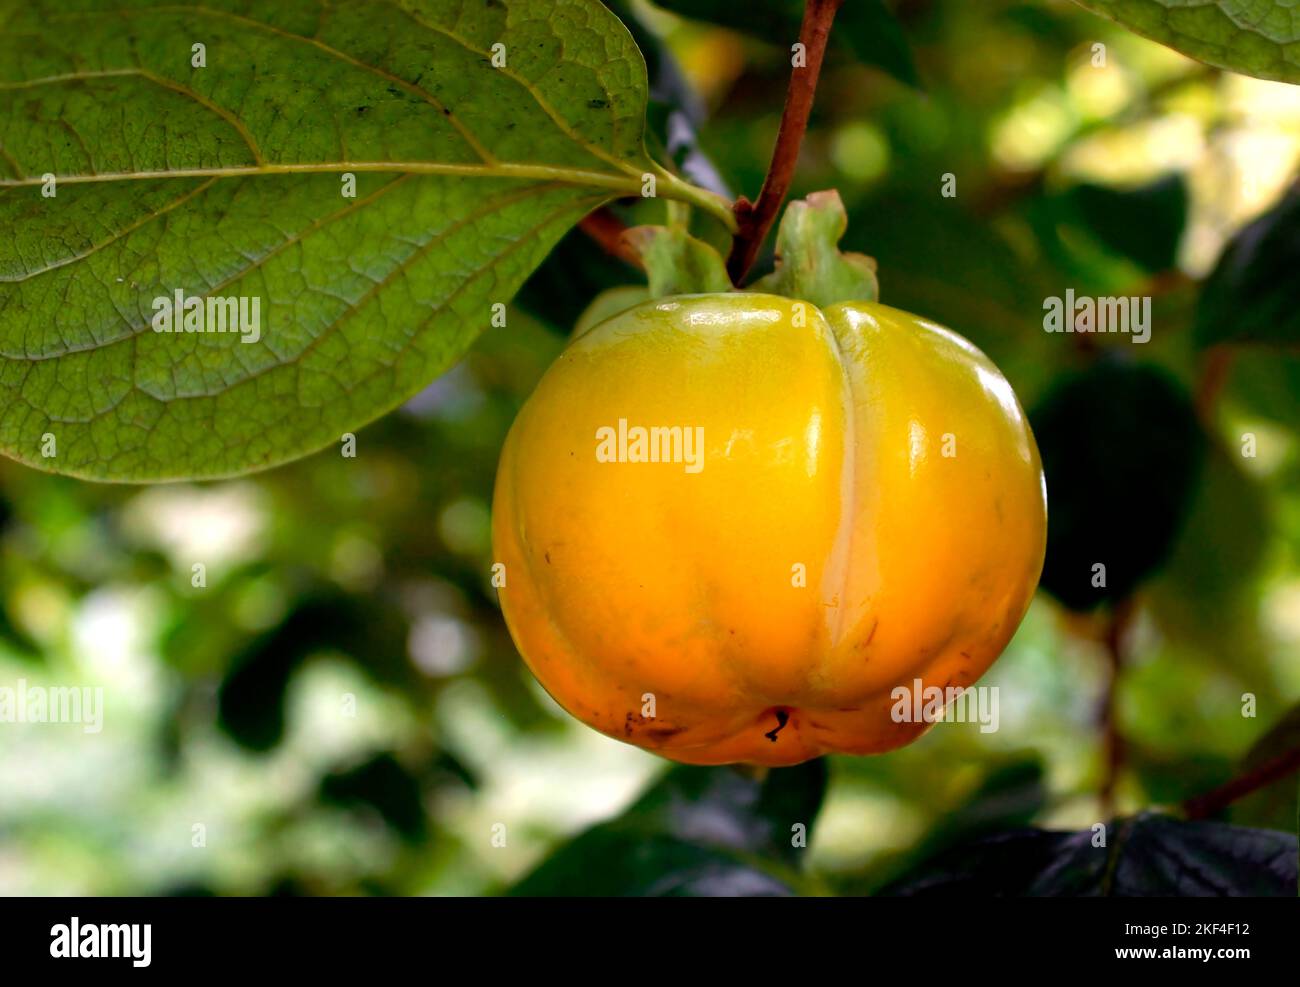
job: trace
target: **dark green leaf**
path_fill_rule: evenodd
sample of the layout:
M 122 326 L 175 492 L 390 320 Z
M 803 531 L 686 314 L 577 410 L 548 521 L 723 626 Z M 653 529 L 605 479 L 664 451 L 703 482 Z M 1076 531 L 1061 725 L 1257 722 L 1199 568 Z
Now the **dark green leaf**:
M 1202 346 L 1225 342 L 1260 342 L 1300 346 L 1300 307 L 1297 296 L 1297 274 L 1300 270 L 1300 186 L 1295 186 L 1276 207 L 1240 231 L 1227 246 L 1203 288 L 1196 319 L 1195 335 Z
M 1167 558 L 1195 493 L 1204 451 L 1204 437 L 1189 398 L 1172 377 L 1154 366 L 1129 364 L 1107 355 L 1085 371 L 1063 380 L 1030 416 L 1042 457 L 1048 492 L 1048 545 L 1041 585 L 1072 609 L 1087 609 L 1105 601 L 1125 598 Z M 1101 572 L 1096 565 L 1104 565 L 1105 586 L 1098 586 Z
M 1099 185 L 1083 184 L 1072 189 L 1066 196 L 1078 222 L 1090 231 L 1104 246 L 1130 259 L 1151 272 L 1162 272 L 1174 266 L 1187 215 L 1189 195 L 1182 175 L 1174 174 L 1135 189 L 1119 189 Z
M 285 726 L 285 700 L 288 683 L 305 652 L 295 639 L 308 632 L 308 628 L 292 618 L 275 633 L 259 641 L 236 659 L 235 667 L 222 683 L 218 693 L 218 722 L 225 732 L 246 748 L 257 751 L 267 751 L 281 742 Z
M 0 644 L 11 649 L 24 658 L 33 658 L 39 653 L 39 649 L 26 633 L 14 624 L 8 612 L 3 596 L 0 596 Z M 12 511 L 8 500 L 0 493 L 0 538 L 3 538 L 12 516 Z
M 881 68 L 900 81 L 917 88 L 921 88 L 921 82 L 910 46 L 900 24 L 881 0 L 851 0 L 840 8 L 834 29 L 838 42 L 846 45 L 862 63 Z
M 319 787 L 320 800 L 331 804 L 351 808 L 362 806 L 375 810 L 403 839 L 414 842 L 423 839 L 427 831 L 421 786 L 419 781 L 391 752 L 382 752 L 358 765 L 332 772 L 321 779 Z
M 1140 781 L 1149 803 L 1166 805 L 1177 804 L 1225 783 L 1234 775 L 1234 765 L 1232 759 L 1219 755 L 1185 749 L 1180 745 L 1175 748 L 1154 748 L 1130 736 L 1126 738 L 1126 766 Z
M 1009 830 L 1027 827 L 1046 804 L 1047 794 L 1042 765 L 1036 756 L 1028 755 L 1010 761 L 994 764 L 975 790 L 957 806 L 939 816 L 934 825 L 916 845 L 899 854 L 870 876 L 862 890 L 869 890 L 911 871 L 933 857 L 952 847 Z
M 882 893 L 894 895 L 1151 897 L 1294 896 L 1297 878 L 1297 840 L 1292 834 L 1205 822 L 1185 822 L 1149 813 L 1108 825 L 1105 847 L 1094 846 L 1094 830 L 1072 833 L 1022 829 L 979 840 L 943 854 Z
M 761 783 L 732 768 L 675 767 L 619 818 L 592 828 L 561 848 L 512 890 L 515 895 L 584 894 L 614 896 L 781 895 L 793 893 L 784 877 L 794 870 L 803 851 L 792 844 L 796 825 L 809 837 L 826 788 L 826 764 L 819 759 L 794 768 L 775 769 Z
M 362 660 L 371 676 L 408 685 L 411 668 L 405 652 L 405 621 L 397 609 L 380 603 L 326 592 L 302 602 L 281 625 L 253 639 L 232 660 L 231 669 L 218 691 L 218 713 L 220 726 L 241 745 L 261 752 L 277 745 L 283 737 L 285 695 L 291 676 L 311 654 L 327 649 L 351 654 Z

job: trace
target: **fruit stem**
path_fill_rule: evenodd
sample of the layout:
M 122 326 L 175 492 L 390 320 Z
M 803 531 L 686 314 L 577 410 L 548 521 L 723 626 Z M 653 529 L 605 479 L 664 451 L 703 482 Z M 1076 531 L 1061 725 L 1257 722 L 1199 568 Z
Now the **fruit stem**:
M 795 59 L 788 87 L 785 105 L 773 154 L 758 200 L 754 204 L 742 196 L 734 204 L 735 218 L 738 224 L 727 265 L 733 284 L 739 286 L 752 265 L 789 189 L 813 103 L 825 51 L 834 18 L 843 0 L 806 0 L 799 39 L 804 57 L 802 64 Z
M 1109 617 L 1105 635 L 1105 643 L 1108 661 L 1108 679 L 1099 714 L 1099 724 L 1103 733 L 1105 756 L 1103 779 L 1099 797 L 1103 813 L 1108 817 L 1114 813 L 1116 791 L 1125 760 L 1126 745 L 1117 720 L 1118 691 L 1125 663 L 1125 644 L 1134 613 L 1133 601 L 1129 598 L 1118 601 Z

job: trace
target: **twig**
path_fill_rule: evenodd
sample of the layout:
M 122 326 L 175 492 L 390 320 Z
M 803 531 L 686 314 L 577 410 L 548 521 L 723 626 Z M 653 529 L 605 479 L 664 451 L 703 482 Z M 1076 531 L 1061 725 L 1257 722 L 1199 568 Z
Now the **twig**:
M 1198 820 L 1213 816 L 1237 800 L 1287 776 L 1300 769 L 1300 746 L 1276 756 L 1207 793 L 1188 799 L 1183 804 L 1184 812 L 1189 819 Z
M 1104 816 L 1110 817 L 1115 807 L 1115 793 L 1125 758 L 1125 742 L 1117 721 L 1117 694 L 1124 663 L 1124 645 L 1133 614 L 1132 599 L 1124 599 L 1116 603 L 1109 618 L 1104 640 L 1109 662 L 1109 675 L 1098 718 L 1103 737 L 1105 756 L 1104 774 L 1099 796 Z
M 1203 422 L 1210 425 L 1218 398 L 1226 383 L 1230 373 L 1234 356 L 1233 352 L 1225 346 L 1219 345 L 1209 349 L 1206 355 L 1198 382 L 1195 397 L 1196 408 Z
M 738 226 L 727 263 L 728 272 L 734 284 L 739 285 L 751 267 L 789 189 L 813 103 L 822 63 L 833 20 L 843 0 L 806 0 L 800 34 L 806 60 L 805 65 L 792 70 L 780 126 L 770 165 L 757 202 L 752 203 L 743 196 L 736 201 L 734 209 Z
M 608 253 L 639 269 L 643 266 L 640 256 L 623 237 L 628 227 L 607 207 L 602 207 L 587 215 L 579 224 L 580 229 Z

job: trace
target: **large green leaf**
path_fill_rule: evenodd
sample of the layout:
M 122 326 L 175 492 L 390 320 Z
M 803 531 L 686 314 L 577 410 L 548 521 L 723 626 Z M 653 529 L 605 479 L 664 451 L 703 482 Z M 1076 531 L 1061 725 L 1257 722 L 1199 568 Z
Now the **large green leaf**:
M 295 0 L 291 2 L 124 0 L 0 0 L 0 316 L 0 451 L 39 468 L 95 479 L 142 481 L 235 474 L 276 464 L 325 446 L 404 401 L 457 359 L 570 226 L 609 197 L 641 194 L 643 173 L 656 170 L 643 150 L 647 79 L 643 59 L 622 24 L 595 0 L 505 0 L 469 5 L 453 0 Z M 153 332 L 153 299 L 184 295 L 259 298 L 262 338 L 247 346 L 238 334 Z M 658 194 L 691 198 L 695 190 L 660 172 Z M 345 172 L 356 176 L 356 198 L 341 195 Z M 192 44 L 206 45 L 206 67 L 193 66 Z M 46 173 L 57 175 L 56 197 L 42 196 Z
M 600 896 L 781 896 L 792 894 L 789 880 L 795 873 L 801 849 L 793 837 L 801 826 L 805 847 L 827 786 L 826 762 L 817 760 L 792 768 L 773 770 L 762 782 L 731 768 L 675 767 L 619 818 L 589 829 L 564 846 L 513 889 L 513 894 L 527 896 L 577 894 Z
M 1290 896 L 1295 894 L 1297 867 L 1297 839 L 1288 833 L 1253 829 L 1210 822 L 1187 822 L 1145 813 L 1134 818 L 1114 821 L 1106 827 L 1105 846 L 1099 846 L 1095 831 L 1065 832 L 1018 830 L 979 840 L 942 854 L 881 893 L 897 895 L 1098 896 Z
M 1300 81 L 1300 21 L 1292 0 L 1076 0 L 1080 5 L 1117 22 L 1135 32 L 1203 62 L 1248 75 L 1294 83 Z

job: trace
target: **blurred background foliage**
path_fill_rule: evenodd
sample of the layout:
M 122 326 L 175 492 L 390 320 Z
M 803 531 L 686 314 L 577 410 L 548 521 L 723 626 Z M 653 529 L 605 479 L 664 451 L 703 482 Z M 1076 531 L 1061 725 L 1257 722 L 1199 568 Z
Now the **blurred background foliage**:
M 575 230 L 463 363 L 402 409 L 358 433 L 356 458 L 327 452 L 263 475 L 201 486 L 99 487 L 0 463 L 0 685 L 103 685 L 107 710 L 100 734 L 72 725 L 0 724 L 0 894 L 123 894 L 862 893 L 909 880 L 919 863 L 965 840 L 1022 828 L 1084 831 L 1110 814 L 1099 799 L 1109 768 L 1098 712 L 1109 687 L 1114 606 L 1126 595 L 1124 664 L 1113 690 L 1114 729 L 1124 740 L 1113 805 L 1121 815 L 1171 807 L 1300 742 L 1300 322 L 1300 208 L 1286 196 L 1300 165 L 1300 89 L 1209 69 L 1065 3 L 1042 0 L 863 0 L 842 13 L 792 192 L 838 188 L 851 215 L 844 246 L 878 258 L 883 301 L 937 319 L 970 337 L 999 364 L 1034 417 L 1048 470 L 1054 529 L 1046 584 L 1010 648 L 981 684 L 1000 687 L 1001 730 L 943 722 L 912 746 L 883 757 L 831 759 L 757 779 L 725 770 L 680 769 L 579 726 L 542 694 L 515 653 L 490 587 L 490 499 L 498 452 L 515 412 L 596 293 L 641 279 Z M 782 1 L 637 3 L 613 3 L 645 51 L 655 91 L 652 143 L 698 182 L 755 197 L 777 130 L 801 5 Z M 1152 295 L 1151 343 L 1044 333 L 1042 300 L 1072 288 L 1079 295 Z M 1231 806 L 1225 821 L 1295 834 L 1294 776 Z M 1063 571 L 1099 544 L 1119 558 L 1110 592 L 1092 597 Z M 1039 833 L 986 859 L 1036 859 L 1078 838 Z M 627 224 L 664 221 L 654 201 L 615 207 Z M 807 849 L 789 848 L 789 819 L 808 825 Z M 1132 832 L 1148 834 L 1171 823 L 1136 815 Z M 697 217 L 697 232 L 724 247 L 719 230 Z M 945 174 L 956 177 L 956 197 L 939 195 Z M 192 586 L 194 564 L 206 566 L 206 588 Z

